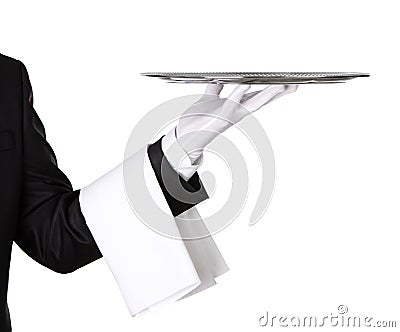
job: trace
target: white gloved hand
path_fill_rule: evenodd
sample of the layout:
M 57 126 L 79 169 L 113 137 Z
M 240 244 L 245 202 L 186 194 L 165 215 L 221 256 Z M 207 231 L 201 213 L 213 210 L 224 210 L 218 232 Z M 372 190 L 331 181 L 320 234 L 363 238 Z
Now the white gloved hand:
M 176 127 L 164 137 L 163 146 L 163 150 L 170 164 L 176 170 L 186 179 L 190 178 L 201 164 L 203 149 L 216 137 L 251 113 L 256 111 L 270 102 L 282 96 L 297 91 L 297 85 L 270 85 L 262 90 L 246 93 L 249 89 L 251 85 L 237 85 L 228 98 L 221 98 L 220 93 L 224 86 L 220 84 L 209 84 L 206 89 L 205 94 L 182 114 Z M 175 143 L 175 139 L 181 149 L 180 153 L 175 149 L 167 150 Z M 182 159 L 184 152 L 189 159 Z

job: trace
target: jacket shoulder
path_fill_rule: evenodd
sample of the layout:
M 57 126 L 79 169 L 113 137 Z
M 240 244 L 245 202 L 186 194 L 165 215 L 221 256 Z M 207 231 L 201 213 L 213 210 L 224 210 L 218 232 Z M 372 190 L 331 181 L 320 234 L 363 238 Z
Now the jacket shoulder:
M 0 53 L 0 61 L 5 62 L 13 63 L 15 64 L 19 64 L 20 61 L 17 59 L 11 57 L 4 54 Z
M 0 54 L 0 71 L 3 73 L 11 71 L 13 72 L 20 69 L 22 62 L 19 60 L 3 54 L 1 52 Z

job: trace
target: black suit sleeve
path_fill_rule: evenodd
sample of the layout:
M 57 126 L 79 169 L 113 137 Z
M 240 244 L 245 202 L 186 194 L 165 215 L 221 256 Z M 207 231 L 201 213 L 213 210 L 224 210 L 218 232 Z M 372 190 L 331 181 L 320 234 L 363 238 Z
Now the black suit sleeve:
M 46 139 L 45 130 L 33 106 L 33 97 L 32 88 L 26 67 L 20 62 L 21 72 L 23 123 L 23 193 L 20 209 L 20 216 L 15 241 L 21 249 L 38 262 L 54 271 L 61 273 L 71 272 L 103 256 L 102 255 L 86 223 L 79 204 L 79 190 L 73 190 L 71 183 L 63 172 L 58 168 L 55 154 Z M 188 182 L 177 175 L 168 162 L 161 162 L 165 159 L 161 146 L 161 139 L 148 147 L 148 154 L 156 177 L 173 215 L 176 216 L 208 198 L 207 194 L 196 172 Z M 190 196 L 189 202 L 183 202 L 171 195 L 166 187 L 182 187 L 184 197 L 186 193 L 195 194 Z M 163 177 L 161 177 L 161 167 L 163 167 Z
M 27 70 L 21 61 L 21 72 L 23 123 L 23 194 L 20 209 L 20 217 L 15 241 L 24 252 L 41 264 L 59 273 L 66 273 L 71 272 L 97 259 L 102 256 L 90 231 L 87 226 L 79 205 L 79 190 L 73 190 L 70 182 L 66 176 L 57 166 L 56 157 L 51 147 L 46 140 L 44 127 L 33 107 L 33 98 L 32 89 Z

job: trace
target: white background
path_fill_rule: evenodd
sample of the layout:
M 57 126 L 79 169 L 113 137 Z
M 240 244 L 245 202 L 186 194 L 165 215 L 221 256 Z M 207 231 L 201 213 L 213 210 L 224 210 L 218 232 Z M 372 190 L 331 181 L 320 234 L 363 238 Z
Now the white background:
M 264 126 L 273 146 L 276 160 L 277 178 L 274 196 L 265 217 L 252 228 L 247 225 L 252 206 L 248 205 L 240 216 L 229 228 L 214 237 L 230 268 L 215 287 L 167 307 L 156 313 L 134 318 L 130 316 L 111 273 L 103 258 L 71 274 L 59 275 L 37 264 L 14 246 L 10 276 L 9 303 L 14 331 L 153 331 L 159 329 L 179 331 L 198 331 L 236 328 L 243 331 L 259 330 L 258 318 L 268 310 L 275 315 L 321 315 L 335 313 L 338 304 L 349 306 L 349 314 L 373 316 L 378 319 L 399 320 L 400 276 L 399 263 L 400 183 L 398 82 L 399 68 L 397 1 L 205 1 L 195 3 L 186 1 L 72 1 L 64 2 L 28 0 L 3 3 L 0 10 L 0 52 L 21 60 L 27 66 L 33 87 L 35 107 L 46 127 L 48 140 L 56 152 L 60 167 L 69 177 L 75 188 L 82 188 L 122 161 L 125 144 L 134 126 L 145 113 L 162 102 L 177 96 L 202 92 L 203 85 L 174 85 L 138 76 L 142 71 L 366 71 L 372 74 L 371 78 L 355 80 L 345 84 L 324 86 L 301 86 L 296 94 L 281 99 L 258 112 L 257 118 Z M 232 139 L 241 140 L 230 132 Z

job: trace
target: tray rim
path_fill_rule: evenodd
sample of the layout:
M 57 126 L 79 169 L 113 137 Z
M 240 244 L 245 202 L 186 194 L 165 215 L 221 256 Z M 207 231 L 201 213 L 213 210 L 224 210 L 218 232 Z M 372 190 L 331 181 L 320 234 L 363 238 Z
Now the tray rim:
M 317 83 L 343 83 L 353 78 L 366 77 L 370 77 L 370 73 L 360 72 L 305 72 L 296 72 L 292 71 L 284 72 L 251 72 L 246 72 L 145 72 L 141 73 L 142 76 L 159 78 L 170 83 L 213 83 L 228 84 L 232 83 L 241 84 L 294 84 Z

